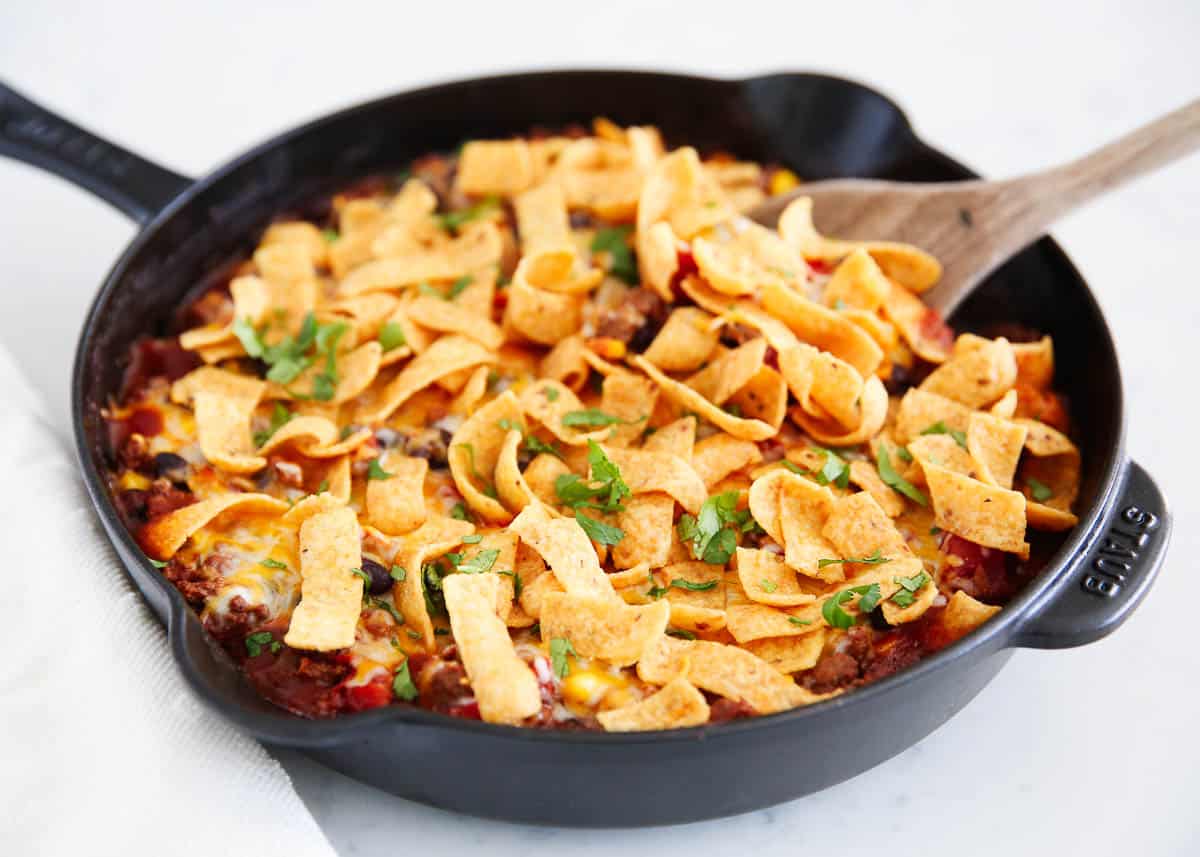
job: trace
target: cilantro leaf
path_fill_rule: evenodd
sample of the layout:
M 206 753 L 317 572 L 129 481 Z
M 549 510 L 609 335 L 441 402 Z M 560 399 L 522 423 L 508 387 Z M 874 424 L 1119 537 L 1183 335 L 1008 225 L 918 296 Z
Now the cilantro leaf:
M 846 489 L 849 483 L 850 469 L 847 462 L 831 450 L 815 447 L 814 451 L 825 454 L 825 460 L 821 470 L 817 471 L 815 475 L 816 481 L 821 485 L 835 484 L 840 488 Z
M 904 608 L 915 602 L 915 593 L 932 581 L 927 572 L 923 571 L 913 577 L 896 576 L 892 580 L 901 586 L 900 590 L 893 594 L 890 600 L 898 606 Z
M 470 520 L 469 514 L 464 504 L 460 501 L 455 503 L 451 509 L 449 514 L 451 518 L 458 520 Z
M 481 542 L 483 537 L 481 534 L 477 533 L 463 536 L 461 540 L 463 544 L 477 544 Z
M 665 631 L 666 634 L 670 636 L 686 640 L 695 640 L 696 636 L 693 632 L 683 629 L 668 627 Z
M 892 465 L 886 445 L 881 443 L 878 451 L 877 470 L 882 481 L 894 490 L 923 506 L 928 506 L 928 498 L 917 488 L 898 474 Z
M 156 568 L 160 569 L 166 567 L 169 563 L 166 561 L 161 561 L 153 558 L 147 557 L 150 563 Z
M 551 387 L 546 387 L 541 391 L 548 401 L 553 402 L 559 398 L 560 392 L 557 388 Z
M 489 572 L 491 570 L 500 552 L 499 549 L 485 549 L 478 552 L 475 556 L 468 560 L 457 564 L 457 570 L 461 573 L 472 574 Z
M 241 343 L 247 354 L 253 358 L 260 358 L 264 357 L 265 347 L 259 334 L 248 317 L 235 319 L 232 328 L 234 333 Z
M 435 219 L 441 227 L 447 231 L 454 233 L 465 224 L 490 214 L 500 208 L 500 199 L 496 196 L 488 196 L 468 208 L 434 215 Z
M 804 626 L 812 624 L 812 620 L 806 620 L 793 616 L 788 616 L 788 620 L 791 624 L 799 626 Z
M 401 582 L 405 580 L 407 576 L 407 571 L 403 566 L 397 565 L 392 565 L 390 572 L 391 578 L 398 582 Z
M 561 419 L 561 425 L 568 427 L 601 427 L 618 424 L 633 424 L 596 408 L 566 412 Z
M 473 278 L 469 275 L 463 275 L 454 281 L 451 285 L 446 296 L 446 300 L 454 300 L 473 282 Z
M 852 563 L 870 565 L 882 564 L 891 562 L 890 558 L 882 557 L 880 549 L 876 549 L 870 556 L 856 558 L 854 557 L 849 557 L 842 559 L 818 559 L 818 568 L 822 568 L 832 565 L 847 563 Z
M 399 699 L 410 702 L 418 698 L 419 692 L 411 676 L 407 657 L 396 669 L 392 685 L 394 695 Z
M 256 657 L 260 655 L 265 648 L 270 648 L 271 644 L 275 642 L 273 634 L 268 631 L 260 631 L 249 635 L 245 639 L 245 645 L 247 652 L 250 657 Z
M 336 230 L 330 229 L 326 229 L 322 231 L 322 236 L 326 242 L 333 243 L 339 240 L 339 234 Z
M 632 286 L 639 282 L 637 266 L 628 239 L 633 227 L 629 225 L 602 228 L 597 230 L 590 247 L 592 252 L 607 252 L 610 258 L 609 272 Z
M 773 593 L 777 590 L 778 586 L 775 582 L 764 578 L 759 581 L 760 588 L 767 593 Z
M 288 567 L 286 563 L 268 557 L 261 560 L 259 564 L 264 567 L 275 569 L 287 569 Z
M 919 434 L 924 435 L 945 434 L 951 436 L 958 445 L 965 450 L 967 446 L 966 436 L 965 432 L 947 427 L 944 421 L 940 420 L 923 429 Z
M 1030 490 L 1032 497 L 1035 501 L 1040 503 L 1053 497 L 1054 493 L 1052 489 L 1044 483 L 1032 477 L 1026 477 L 1025 481 Z
M 254 443 L 256 447 L 261 447 L 284 425 L 291 421 L 295 415 L 278 400 L 274 405 L 268 429 L 254 434 Z
M 565 638 L 551 638 L 549 645 L 549 650 L 554 674 L 560 678 L 565 678 L 570 670 L 570 662 L 566 659 L 568 655 L 577 656 L 577 653 L 569 640 Z
M 367 476 L 369 480 L 374 480 L 383 481 L 393 478 L 395 474 L 387 472 L 382 466 L 378 457 L 370 460 L 368 464 L 368 469 Z
M 514 598 L 519 599 L 521 596 L 523 589 L 523 581 L 519 574 L 512 570 L 501 570 L 496 573 L 500 575 L 512 577 L 514 585 Z
M 717 579 L 701 582 L 695 582 L 687 580 L 683 578 L 675 578 L 668 584 L 672 587 L 692 591 L 707 591 L 716 587 L 718 583 Z
M 591 482 L 585 482 L 576 474 L 560 474 L 555 481 L 555 491 L 561 501 L 574 509 L 589 508 L 607 512 L 623 511 L 622 501 L 631 495 L 631 491 L 623 479 L 619 469 L 594 441 L 588 440 L 588 457 L 591 473 Z
M 846 589 L 827 599 L 822 606 L 822 616 L 831 627 L 842 629 L 847 629 L 853 626 L 854 618 L 843 610 L 841 606 L 856 595 L 860 596 L 858 605 L 860 612 L 864 614 L 869 612 L 877 606 L 881 597 L 881 590 L 879 584 L 871 584 Z
M 599 544 L 610 545 L 618 544 L 625 536 L 624 531 L 617 527 L 609 525 L 584 514 L 577 509 L 575 516 L 576 520 L 591 540 Z
M 378 336 L 378 340 L 382 348 L 385 353 L 407 344 L 407 341 L 401 325 L 397 322 L 387 322 L 381 328 Z
M 698 516 L 682 515 L 676 527 L 681 541 L 690 541 L 693 557 L 710 564 L 725 565 L 737 547 L 737 533 L 747 527 L 752 519 L 748 510 L 737 511 L 739 494 L 736 490 L 708 497 L 702 505 Z

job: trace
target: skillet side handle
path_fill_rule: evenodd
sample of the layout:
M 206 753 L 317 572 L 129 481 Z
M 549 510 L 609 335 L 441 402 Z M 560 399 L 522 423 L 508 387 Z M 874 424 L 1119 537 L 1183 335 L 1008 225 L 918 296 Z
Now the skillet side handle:
M 0 81 L 0 154 L 39 167 L 89 191 L 109 203 L 141 225 L 145 225 L 192 182 L 186 178 L 106 141 L 34 103 Z
M 1101 523 L 1102 531 L 1072 563 L 1044 604 L 1021 628 L 1013 643 L 1018 646 L 1045 649 L 1075 647 L 1095 641 L 1109 634 L 1124 622 L 1145 596 L 1158 574 L 1169 542 L 1171 519 L 1164 496 L 1146 471 L 1133 461 L 1128 463 L 1127 479 L 1118 499 Z

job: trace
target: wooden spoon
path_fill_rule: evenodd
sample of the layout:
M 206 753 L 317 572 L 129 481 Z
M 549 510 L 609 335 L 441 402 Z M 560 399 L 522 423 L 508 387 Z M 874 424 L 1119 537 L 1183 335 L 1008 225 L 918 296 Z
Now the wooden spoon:
M 940 282 L 921 297 L 945 317 L 994 269 L 1042 235 L 1050 224 L 1095 197 L 1200 148 L 1200 98 L 1080 158 L 1057 167 L 1006 180 L 933 183 L 907 183 L 855 179 L 814 182 L 757 206 L 748 216 L 766 226 L 773 228 L 786 205 L 799 196 L 812 197 L 816 225 L 823 234 L 836 238 L 908 242 L 936 256 L 944 268 Z

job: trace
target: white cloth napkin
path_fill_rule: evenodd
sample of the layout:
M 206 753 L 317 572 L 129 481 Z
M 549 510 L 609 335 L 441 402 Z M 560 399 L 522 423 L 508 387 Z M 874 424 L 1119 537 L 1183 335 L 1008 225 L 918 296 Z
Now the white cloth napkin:
M 147 854 L 333 857 L 333 849 L 293 789 L 285 770 L 257 744 L 201 705 L 186 688 L 167 649 L 164 631 L 135 591 L 94 518 L 66 442 L 67 427 L 51 425 L 40 402 L 4 348 L 0 347 L 0 526 L 3 569 L 0 585 L 0 854 L 105 857 Z

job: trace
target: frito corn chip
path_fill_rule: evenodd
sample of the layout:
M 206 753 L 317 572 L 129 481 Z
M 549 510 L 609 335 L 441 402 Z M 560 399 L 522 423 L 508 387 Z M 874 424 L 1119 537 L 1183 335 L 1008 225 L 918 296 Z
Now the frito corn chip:
M 743 644 L 745 649 L 769 664 L 782 674 L 788 675 L 810 669 L 816 665 L 824 648 L 826 633 L 823 628 L 806 635 L 775 638 L 763 638 Z
M 314 458 L 332 458 L 352 452 L 373 436 L 369 429 L 363 429 L 353 433 L 344 440 L 340 440 L 340 431 L 330 419 L 318 416 L 296 416 L 275 431 L 258 450 L 258 455 L 265 455 L 290 444 L 301 455 Z
M 170 392 L 171 401 L 178 404 L 189 404 L 197 392 L 208 392 L 252 402 L 256 404 L 261 398 L 266 388 L 266 383 L 256 378 L 213 367 L 206 366 L 193 370 L 173 383 Z
M 795 684 L 793 680 L 775 670 L 771 665 L 745 650 L 715 642 L 680 640 L 663 635 L 643 656 L 637 667 L 639 678 L 650 683 L 663 685 L 685 673 L 688 680 L 699 688 L 736 701 L 744 701 L 762 715 L 818 701 L 827 697 L 811 693 Z
M 799 197 L 781 213 L 779 220 L 779 232 L 788 243 L 797 248 L 804 258 L 834 261 L 842 258 L 859 248 L 865 249 L 888 277 L 912 291 L 919 293 L 931 287 L 941 278 L 941 265 L 934 257 L 911 245 L 879 241 L 844 241 L 826 238 L 818 233 L 813 223 L 811 198 Z
M 399 535 L 412 531 L 424 523 L 426 516 L 424 493 L 424 484 L 429 462 L 425 459 L 384 453 L 377 460 L 382 470 L 390 475 L 383 479 L 368 479 L 366 490 L 366 510 L 368 519 L 373 526 L 390 535 Z
M 568 594 L 582 596 L 593 596 L 619 601 L 612 586 L 600 565 L 596 552 L 584 531 L 573 518 L 551 518 L 545 507 L 539 504 L 530 504 L 510 523 L 510 530 L 516 533 L 522 542 L 538 553 Z
M 1053 344 L 1051 337 L 1045 336 L 1036 342 L 1030 343 L 1014 343 L 1012 346 L 1017 365 L 1017 382 L 1043 390 L 1048 389 L 1053 381 L 1055 368 Z
M 500 141 L 472 141 L 463 146 L 459 157 L 456 178 L 456 187 L 461 192 L 470 195 L 484 195 L 489 194 L 506 195 L 518 193 L 531 185 L 534 178 L 534 166 L 528 143 L 522 140 L 504 140 Z
M 324 490 L 344 503 L 349 502 L 351 493 L 351 475 L 350 456 L 345 455 L 333 458 L 317 459 L 306 470 L 306 485 L 312 492 L 323 493 L 320 486 L 324 486 Z
M 858 492 L 835 499 L 821 533 L 836 547 L 839 557 L 854 558 L 866 558 L 877 554 L 888 559 L 910 555 L 911 551 L 902 535 L 893 522 L 868 492 Z
M 917 482 L 925 483 L 924 464 L 930 463 L 974 479 L 980 478 L 980 467 L 977 461 L 948 434 L 925 434 L 911 440 L 908 445 L 909 452 L 921 466 L 921 475 Z
M 876 467 L 865 461 L 855 460 L 850 463 L 850 481 L 855 485 L 872 496 L 889 518 L 896 518 L 906 509 L 902 498 L 879 477 Z
M 444 517 L 428 518 L 418 529 L 401 538 L 393 561 L 405 570 L 404 578 L 393 585 L 393 597 L 405 620 L 405 626 L 420 635 L 422 644 L 427 650 L 434 645 L 434 631 L 426 600 L 424 567 L 427 561 L 442 555 L 459 545 L 464 537 L 473 533 L 475 528 L 470 522 Z M 494 598 L 488 606 L 494 609 Z
M 689 463 L 676 455 L 642 450 L 604 446 L 604 452 L 619 469 L 624 480 L 633 494 L 661 492 L 670 495 L 688 512 L 696 514 L 707 497 L 707 493 L 703 482 Z
M 975 462 L 979 480 L 1010 490 L 1028 430 L 1024 426 L 981 412 L 975 412 L 970 415 L 966 437 L 968 451 Z
M 664 685 L 659 691 L 644 699 L 626 706 L 597 713 L 597 719 L 607 732 L 649 731 L 697 726 L 707 722 L 710 715 L 710 708 L 703 695 L 684 678 L 676 678 Z
M 949 359 L 931 373 L 919 386 L 920 390 L 945 396 L 971 408 L 979 408 L 994 402 L 1006 393 L 1016 381 L 1017 366 L 1012 347 L 1007 340 L 1001 338 L 961 353 L 956 349 Z
M 1060 532 L 1073 528 L 1078 522 L 1078 517 L 1071 512 L 1058 509 L 1034 501 L 1027 496 L 1026 501 L 1026 515 L 1028 525 L 1036 530 L 1052 532 Z
M 915 354 L 922 359 L 932 363 L 941 364 L 950 357 L 950 344 L 940 333 L 946 329 L 940 324 L 940 316 L 909 291 L 901 286 L 892 283 L 882 306 L 883 314 L 895 327 Z
M 717 183 L 704 172 L 695 149 L 683 146 L 657 161 L 646 176 L 637 205 L 637 232 L 642 234 L 660 221 L 667 221 L 675 235 L 686 240 L 704 229 L 729 219 L 735 213 Z
M 785 561 L 787 565 L 806 576 L 828 581 L 840 581 L 844 576 L 841 564 L 818 565 L 820 559 L 837 558 L 833 545 L 821 532 L 833 507 L 834 499 L 829 489 L 794 474 L 786 473 L 780 478 L 778 522 L 785 549 Z
M 768 283 L 762 288 L 762 305 L 768 313 L 783 322 L 801 340 L 831 353 L 853 366 L 863 378 L 872 376 L 883 360 L 883 352 L 870 335 L 835 311 L 808 299 L 788 288 Z
M 791 391 L 805 412 L 815 417 L 832 417 L 845 429 L 852 429 L 860 425 L 862 418 L 861 400 L 864 383 L 863 378 L 853 366 L 833 355 L 804 344 L 799 344 L 778 353 L 778 360 L 781 373 Z
M 363 579 L 353 572 L 362 565 L 360 528 L 354 509 L 342 507 L 319 513 L 303 521 L 299 530 L 301 576 L 301 599 L 293 612 L 284 642 L 292 648 L 321 651 L 329 651 L 347 648 L 354 644 L 357 624 L 362 607 Z
M 227 511 L 239 508 L 244 512 L 262 512 L 279 514 L 288 510 L 287 503 L 265 494 L 223 494 L 180 508 L 152 520 L 144 526 L 138 536 L 148 555 L 159 560 L 166 560 L 173 556 L 190 537 Z
M 515 281 L 507 290 L 508 299 L 504 319 L 504 325 L 532 342 L 548 345 L 552 345 L 580 329 L 583 302 L 587 295 L 558 293 L 536 288 L 524 283 Z
M 282 515 L 281 520 L 293 526 L 297 527 L 310 517 L 345 505 L 346 501 L 327 492 L 308 495 L 299 501 Z
M 638 229 L 636 237 L 636 247 L 640 278 L 642 282 L 665 300 L 672 300 L 671 283 L 679 267 L 679 245 L 678 240 L 669 222 L 661 221 L 645 229 Z
M 518 460 L 518 449 L 523 436 L 521 431 L 515 429 L 507 432 L 498 453 L 494 472 L 495 486 L 501 502 L 514 514 L 518 513 L 530 503 L 538 500 L 520 470 Z
M 505 624 L 495 610 L 500 578 L 493 574 L 453 574 L 443 580 L 443 590 L 452 630 L 483 721 L 516 725 L 541 709 L 541 696 L 536 675 L 517 654 Z
M 781 374 L 765 363 L 759 369 L 729 400 L 727 405 L 730 409 L 741 413 L 744 418 L 767 423 L 777 430 L 781 426 L 787 410 L 787 386 Z
M 839 309 L 843 307 L 855 308 L 872 312 L 878 310 L 886 299 L 891 287 L 878 265 L 866 250 L 859 248 L 853 251 L 840 262 L 822 293 L 822 302 L 827 306 Z
M 663 426 L 652 433 L 643 443 L 643 449 L 652 452 L 663 452 L 678 456 L 686 461 L 691 461 L 694 452 L 697 422 L 693 416 L 685 416 Z
M 807 266 L 793 249 L 772 232 L 757 224 L 741 224 L 739 232 L 724 242 L 699 236 L 692 241 L 692 253 L 700 273 L 713 288 L 725 294 L 736 295 L 754 294 L 761 286 L 772 284 L 782 288 L 794 288 L 805 279 Z
M 646 417 L 653 412 L 659 393 L 658 387 L 648 379 L 630 372 L 619 372 L 606 376 L 603 382 L 600 409 L 605 413 L 622 421 L 613 426 L 605 441 L 610 444 L 624 446 L 633 444 L 641 437 Z
M 447 375 L 485 363 L 493 363 L 496 359 L 495 354 L 469 339 L 459 336 L 446 336 L 439 339 L 405 366 L 382 390 L 363 397 L 356 421 L 363 423 L 382 422 L 416 393 Z
M 1036 420 L 1024 419 L 1019 419 L 1015 421 L 1026 428 L 1025 448 L 1034 456 L 1041 457 L 1047 457 L 1067 454 L 1072 455 L 1078 455 L 1078 451 L 1074 444 L 1066 435 L 1047 425 Z
M 254 253 L 254 262 L 264 279 L 271 283 L 291 285 L 312 281 L 315 277 L 315 270 L 312 258 L 304 244 L 276 243 L 262 246 Z
M 707 632 L 719 630 L 725 626 L 725 601 L 724 570 L 720 567 L 697 561 L 687 561 L 670 564 L 661 569 L 659 576 L 666 586 L 665 598 L 670 605 L 670 622 L 673 627 L 691 631 Z
M 1000 610 L 1000 606 L 983 604 L 961 590 L 952 595 L 941 617 L 941 624 L 952 640 L 960 638 L 976 628 Z
M 992 415 L 1003 419 L 1010 420 L 1014 417 L 1018 400 L 1018 395 L 1016 389 L 1011 389 L 1000 398 L 989 410 Z
M 793 420 L 817 441 L 827 446 L 842 447 L 869 442 L 882 428 L 887 418 L 888 398 L 886 389 L 878 377 L 872 376 L 865 381 L 859 404 L 860 420 L 856 428 L 846 431 L 836 421 L 817 419 L 800 408 L 792 408 L 789 413 Z
M 767 347 L 766 339 L 756 338 L 716 357 L 703 369 L 686 379 L 685 383 L 715 405 L 723 405 L 756 374 L 763 363 Z
M 520 404 L 526 414 L 539 422 L 559 440 L 573 446 L 584 446 L 590 440 L 601 440 L 608 436 L 609 428 L 585 432 L 563 422 L 571 413 L 582 413 L 584 409 L 582 402 L 570 389 L 559 383 L 543 380 L 526 387 L 521 393 Z
M 900 444 L 906 444 L 940 422 L 948 430 L 960 431 L 965 433 L 968 427 L 971 409 L 950 398 L 931 392 L 916 388 L 910 388 L 901 400 L 892 429 L 895 440 Z
M 556 343 L 541 361 L 538 372 L 539 377 L 560 382 L 569 389 L 576 392 L 582 388 L 589 376 L 589 367 L 584 355 L 586 349 L 582 335 L 574 335 L 565 338 Z
M 696 307 L 682 307 L 674 310 L 644 353 L 644 357 L 664 371 L 673 372 L 695 371 L 708 360 L 719 342 L 719 332 L 712 327 L 713 316 Z
M 431 330 L 444 333 L 459 334 L 475 341 L 484 347 L 492 351 L 499 349 L 504 339 L 503 333 L 499 327 L 488 319 L 481 318 L 453 301 L 426 295 L 416 297 L 404 310 L 413 321 Z
M 625 502 L 625 510 L 615 514 L 612 523 L 624 532 L 624 537 L 616 544 L 611 547 L 611 556 L 614 566 L 619 569 L 626 569 L 647 562 L 651 568 L 658 568 L 667 562 L 672 542 L 674 519 L 675 499 L 664 493 L 647 493 L 628 498 Z
M 734 472 L 758 463 L 762 461 L 762 454 L 757 445 L 751 442 L 739 439 L 720 432 L 711 436 L 696 444 L 691 457 L 692 467 L 709 489 Z
M 506 391 L 488 404 L 480 408 L 457 429 L 452 438 L 447 457 L 451 474 L 459 491 L 473 511 L 490 523 L 507 524 L 512 515 L 497 498 L 498 494 L 494 481 L 497 462 L 508 430 L 504 425 L 518 425 L 523 432 L 524 420 L 519 401 L 511 391 Z
M 555 488 L 555 483 L 558 477 L 571 471 L 567 464 L 558 457 L 545 452 L 536 456 L 530 463 L 523 473 L 526 483 L 537 498 L 547 505 L 548 509 L 559 502 Z
M 561 186 L 553 182 L 546 182 L 514 196 L 513 207 L 516 215 L 522 254 L 528 256 L 548 251 L 565 251 L 573 264 L 575 252 L 572 242 L 566 201 Z
M 542 251 L 534 255 L 525 255 L 514 272 L 512 280 L 514 285 L 531 287 L 538 292 L 544 291 L 564 295 L 581 296 L 595 288 L 604 279 L 604 272 L 599 269 L 582 269 L 573 250 L 568 249 Z
M 233 326 L 235 320 L 245 320 L 256 326 L 262 322 L 270 306 L 271 291 L 266 282 L 257 276 L 242 276 L 232 279 L 229 287 L 234 306 L 233 311 L 233 320 L 223 325 L 212 324 L 186 331 L 179 336 L 179 344 L 183 349 L 199 351 L 213 348 L 224 344 L 233 348 L 233 355 L 245 352 L 235 340 Z
M 1024 541 L 1026 525 L 1024 496 L 1020 493 L 992 486 L 926 461 L 923 465 L 934 509 L 936 525 L 963 538 L 981 545 L 1027 557 L 1030 546 Z
M 660 601 L 647 605 L 628 605 L 608 596 L 574 595 L 569 593 L 550 593 L 543 599 L 539 618 L 543 640 L 566 638 L 581 656 L 601 658 L 617 666 L 628 666 L 638 661 L 647 647 L 666 630 L 671 611 L 668 602 Z
M 692 411 L 719 428 L 736 437 L 748 440 L 763 440 L 774 435 L 776 430 L 772 425 L 757 419 L 743 419 L 732 415 L 718 407 L 692 388 L 667 376 L 647 361 L 639 354 L 631 358 L 631 362 L 658 384 L 664 394 L 683 409 Z
M 193 407 L 197 434 L 201 450 L 208 461 L 221 470 L 232 473 L 254 473 L 267 465 L 266 459 L 253 453 L 250 425 L 253 412 L 256 403 L 248 399 L 242 399 L 206 391 L 199 391 L 193 395 Z
M 906 606 L 901 606 L 889 598 L 881 603 L 883 615 L 888 624 L 894 626 L 914 621 L 922 617 L 933 605 L 941 593 L 931 578 L 914 593 L 912 602 Z
M 788 607 L 813 602 L 825 587 L 797 577 L 797 573 L 786 564 L 782 556 L 772 551 L 743 548 L 739 547 L 736 552 L 738 577 L 746 597 L 755 602 L 777 607 Z
M 260 247 L 276 244 L 290 244 L 302 246 L 313 265 L 322 265 L 327 260 L 329 244 L 315 225 L 302 221 L 289 221 L 275 223 L 268 227 L 264 233 L 260 242 Z
M 792 608 L 787 611 L 788 624 L 812 630 L 828 626 L 828 620 L 825 614 L 826 602 L 839 597 L 841 593 L 849 592 L 852 597 L 837 604 L 842 611 L 852 616 L 862 615 L 857 607 L 862 593 L 875 585 L 879 585 L 879 595 L 881 602 L 890 599 L 901 587 L 896 581 L 897 577 L 915 577 L 924 571 L 923 562 L 918 556 L 905 555 L 886 563 L 863 566 L 857 566 L 866 570 L 829 589 L 813 603 Z M 780 635 L 792 634 L 792 629 L 783 629 Z M 780 627 L 777 617 L 771 627 Z
M 476 221 L 464 227 L 458 237 L 437 246 L 399 256 L 383 258 L 357 266 L 342 278 L 338 293 L 343 296 L 352 296 L 374 291 L 397 289 L 425 282 L 450 282 L 465 276 L 471 276 L 482 269 L 495 266 L 500 260 L 502 252 L 502 239 L 494 223 L 486 221 Z

